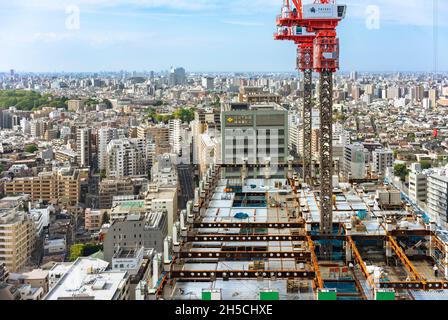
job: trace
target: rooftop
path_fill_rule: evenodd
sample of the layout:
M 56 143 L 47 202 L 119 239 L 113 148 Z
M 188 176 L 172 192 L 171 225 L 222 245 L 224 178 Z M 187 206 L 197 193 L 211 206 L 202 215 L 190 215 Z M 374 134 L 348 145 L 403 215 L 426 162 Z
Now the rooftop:
M 46 296 L 44 300 L 77 299 L 111 300 L 115 297 L 117 290 L 123 286 L 127 276 L 127 272 L 115 271 L 105 271 L 109 264 L 108 262 L 102 260 L 89 258 L 78 258 Z

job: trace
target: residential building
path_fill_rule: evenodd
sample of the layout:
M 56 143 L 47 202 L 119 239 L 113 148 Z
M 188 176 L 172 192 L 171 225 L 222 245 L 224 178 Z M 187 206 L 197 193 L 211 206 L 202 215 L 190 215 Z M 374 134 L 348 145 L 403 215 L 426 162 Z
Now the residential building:
M 26 194 L 30 195 L 32 201 L 55 201 L 72 205 L 76 205 L 79 201 L 80 197 L 80 186 L 81 182 L 80 171 L 76 169 L 66 168 L 62 168 L 53 172 L 45 172 L 39 173 L 37 177 L 31 177 L 15 178 L 9 181 L 5 182 L 5 195 L 13 195 Z
M 117 139 L 110 142 L 107 147 L 107 176 L 110 178 L 115 178 L 132 177 L 143 176 L 147 175 L 146 150 L 145 140 L 141 139 Z
M 36 239 L 35 226 L 33 221 L 26 212 L 16 210 L 16 209 L 0 212 L 0 263 L 4 263 L 9 272 L 18 272 L 24 268 L 30 260 L 31 254 L 34 248 Z
M 428 212 L 430 216 L 436 223 L 444 228 L 448 228 L 448 177 L 437 174 L 433 174 L 427 177 L 427 202 Z
M 85 230 L 95 232 L 100 230 L 103 223 L 103 219 L 105 212 L 101 210 L 94 210 L 88 207 L 85 211 Z

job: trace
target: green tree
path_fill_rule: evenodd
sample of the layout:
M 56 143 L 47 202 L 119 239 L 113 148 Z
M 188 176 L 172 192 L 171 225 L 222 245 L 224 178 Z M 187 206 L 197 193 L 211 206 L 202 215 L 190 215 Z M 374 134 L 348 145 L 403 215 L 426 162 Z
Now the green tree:
M 69 260 L 72 262 L 76 260 L 77 259 L 82 256 L 83 252 L 84 245 L 82 244 L 75 244 L 70 247 L 70 251 Z
M 180 108 L 173 113 L 174 118 L 179 119 L 183 122 L 185 123 L 189 123 L 194 120 L 194 114 L 195 110 L 192 108 Z
M 31 145 L 29 145 L 24 148 L 24 151 L 28 153 L 34 153 L 39 150 L 37 146 L 33 144 Z
M 420 163 L 422 170 L 429 169 L 432 167 L 432 162 L 429 160 L 424 160 L 420 161 Z
M 403 183 L 406 179 L 406 177 L 409 173 L 409 169 L 408 171 L 406 164 L 397 164 L 394 166 L 394 170 L 395 176 L 400 177 L 401 181 L 403 181 Z

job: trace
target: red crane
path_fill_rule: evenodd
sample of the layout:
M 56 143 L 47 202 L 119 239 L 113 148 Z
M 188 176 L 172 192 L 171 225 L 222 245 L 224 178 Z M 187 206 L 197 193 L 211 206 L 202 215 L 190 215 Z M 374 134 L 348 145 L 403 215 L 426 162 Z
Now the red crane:
M 281 15 L 277 16 L 277 28 L 289 28 L 300 27 L 305 29 L 307 33 L 314 33 L 314 37 L 311 52 L 307 45 L 309 41 L 308 37 L 295 37 L 286 35 L 275 37 L 280 40 L 295 40 L 299 47 L 298 62 L 299 70 L 310 70 L 320 73 L 319 88 L 320 128 L 320 208 L 321 213 L 320 232 L 326 235 L 332 234 L 333 228 L 333 187 L 332 180 L 333 174 L 332 129 L 333 85 L 333 74 L 339 67 L 339 41 L 337 37 L 336 28 L 341 20 L 345 18 L 346 6 L 336 4 L 335 0 L 316 0 L 311 4 L 302 4 L 301 0 L 292 0 L 295 7 L 291 9 L 289 0 L 285 0 L 283 6 Z M 305 96 L 311 96 L 311 85 L 305 88 Z M 308 102 L 304 100 L 304 110 L 309 107 Z M 308 120 L 311 124 L 311 119 L 304 119 L 304 123 Z M 306 57 L 313 57 L 309 62 Z M 311 113 L 306 115 L 311 118 Z

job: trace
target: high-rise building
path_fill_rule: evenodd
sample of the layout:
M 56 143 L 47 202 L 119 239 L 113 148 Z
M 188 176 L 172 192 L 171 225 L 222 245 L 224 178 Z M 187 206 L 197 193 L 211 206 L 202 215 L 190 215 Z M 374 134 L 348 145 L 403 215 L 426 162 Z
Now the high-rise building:
M 172 152 L 179 155 L 181 152 L 181 127 L 182 121 L 179 119 L 173 119 L 169 121 L 169 141 L 172 148 Z
M 137 176 L 144 176 L 147 174 L 146 151 L 146 145 L 144 139 L 116 139 L 110 141 L 107 147 L 107 176 L 110 178 L 117 178 Z
M 77 155 L 78 163 L 80 167 L 89 167 L 91 162 L 91 130 L 88 128 L 78 128 L 77 131 L 76 139 Z
M 214 78 L 210 77 L 203 77 L 202 80 L 202 87 L 207 90 L 213 90 L 214 88 Z
M 169 75 L 169 84 L 170 86 L 183 85 L 186 83 L 186 73 L 184 68 L 172 68 Z
M 436 89 L 430 89 L 428 94 L 429 96 L 429 100 L 431 101 L 431 105 L 433 109 L 437 109 L 438 93 Z
M 118 133 L 116 128 L 100 128 L 98 131 L 98 167 L 99 171 L 106 170 L 107 166 L 107 147 L 111 140 L 118 139 Z

